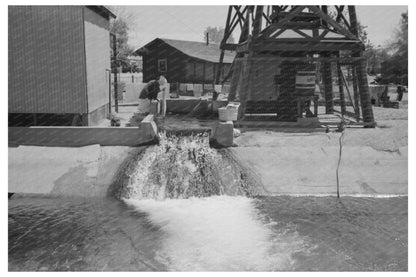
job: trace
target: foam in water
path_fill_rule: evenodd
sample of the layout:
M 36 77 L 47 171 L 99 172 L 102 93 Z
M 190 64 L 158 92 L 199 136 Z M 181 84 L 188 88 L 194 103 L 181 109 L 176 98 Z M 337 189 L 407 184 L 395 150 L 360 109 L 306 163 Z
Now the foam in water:
M 164 201 L 125 199 L 126 203 L 143 212 L 148 214 L 150 222 L 161 229 L 164 234 L 161 248 L 158 253 L 158 259 L 167 266 L 169 270 L 176 271 L 256 271 L 291 270 L 293 263 L 292 254 L 303 247 L 303 242 L 295 233 L 287 234 L 283 232 L 276 234 L 272 228 L 273 224 L 263 222 L 254 204 L 255 200 L 239 196 L 235 197 L 225 196 L 215 196 L 206 198 L 170 199 Z
M 255 200 L 245 197 L 253 191 L 247 181 L 246 172 L 214 149 L 209 148 L 207 136 L 181 137 L 162 137 L 160 145 L 149 147 L 135 163 L 132 171 L 127 174 L 129 178 L 123 185 L 123 200 L 139 211 L 147 213 L 150 222 L 161 230 L 163 239 L 156 258 L 170 270 L 175 271 L 252 271 L 290 270 L 293 264 L 292 254 L 303 247 L 303 240 L 294 232 L 276 231 L 272 224 L 261 216 L 255 205 Z
M 129 177 L 122 186 L 122 196 L 126 198 L 147 199 L 153 199 L 162 200 L 167 198 L 172 199 L 179 199 L 193 197 L 205 197 L 213 195 L 253 195 L 254 186 L 248 185 L 246 172 L 237 165 L 222 155 L 216 150 L 209 147 L 208 135 L 201 135 L 186 137 L 167 137 L 162 135 L 160 145 L 148 147 L 141 155 L 141 158 L 135 162 L 133 170 L 125 174 Z

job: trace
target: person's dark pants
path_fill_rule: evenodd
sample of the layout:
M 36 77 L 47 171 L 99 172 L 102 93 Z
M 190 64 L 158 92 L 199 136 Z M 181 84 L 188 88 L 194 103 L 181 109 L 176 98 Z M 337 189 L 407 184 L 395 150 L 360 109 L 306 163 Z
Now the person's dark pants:
M 398 101 L 402 101 L 403 93 L 398 93 L 398 98 L 397 99 Z

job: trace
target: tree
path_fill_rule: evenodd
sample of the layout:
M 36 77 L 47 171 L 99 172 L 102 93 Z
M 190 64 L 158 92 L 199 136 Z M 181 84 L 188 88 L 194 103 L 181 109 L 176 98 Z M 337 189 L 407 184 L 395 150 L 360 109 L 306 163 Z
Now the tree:
M 224 36 L 224 28 L 214 27 L 210 27 L 210 26 L 206 28 L 204 32 L 204 41 L 208 40 L 207 39 L 207 35 L 208 33 L 209 42 L 215 43 L 216 44 L 220 44 Z M 232 35 L 232 33 L 227 41 L 229 43 L 234 43 L 234 39 Z
M 407 57 L 408 51 L 408 13 L 407 11 L 401 15 L 401 17 L 398 30 L 396 29 L 394 37 L 394 41 L 389 44 L 390 49 L 396 53 L 394 54 L 401 55 L 406 55 Z
M 120 66 L 124 67 L 129 66 L 129 63 L 127 57 L 132 53 L 133 49 L 128 43 L 128 32 L 133 21 L 133 17 L 122 7 L 118 6 L 114 7 L 113 5 L 112 9 L 116 14 L 117 18 L 110 22 L 110 32 L 116 35 L 116 44 L 117 54 L 115 63 L 112 61 L 112 67 L 120 67 Z
M 382 70 L 383 80 L 386 82 L 400 83 L 406 85 L 407 85 L 408 81 L 408 12 L 406 12 L 401 15 L 399 26 L 394 35 L 394 39 L 392 43 L 391 41 L 388 46 L 389 49 L 392 53 L 391 57 L 382 63 Z

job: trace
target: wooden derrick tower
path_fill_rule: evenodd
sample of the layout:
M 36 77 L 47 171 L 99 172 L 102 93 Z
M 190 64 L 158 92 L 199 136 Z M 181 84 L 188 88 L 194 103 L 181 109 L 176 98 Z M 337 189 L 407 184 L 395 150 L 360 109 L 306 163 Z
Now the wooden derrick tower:
M 237 101 L 241 103 L 239 113 L 239 120 L 243 120 L 246 114 L 261 110 L 277 114 L 277 120 L 290 121 L 296 121 L 301 114 L 299 101 L 310 101 L 317 89 L 310 95 L 310 88 L 303 91 L 297 80 L 302 80 L 302 74 L 315 72 L 316 87 L 321 87 L 319 91 L 325 100 L 325 111 L 329 114 L 334 112 L 333 77 L 337 75 L 339 82 L 339 99 L 342 113 L 346 114 L 346 95 L 354 110 L 354 115 L 357 120 L 361 117 L 367 126 L 375 126 L 366 73 L 366 62 L 363 55 L 364 45 L 358 38 L 357 20 L 355 6 L 229 6 L 224 35 L 221 43 L 220 68 L 217 72 L 216 83 L 219 84 L 224 51 L 235 51 L 236 56 L 230 70 L 226 75 L 231 82 L 229 101 Z M 342 68 L 348 67 L 353 82 L 353 92 L 348 87 Z M 227 43 L 230 36 L 240 30 L 238 43 Z

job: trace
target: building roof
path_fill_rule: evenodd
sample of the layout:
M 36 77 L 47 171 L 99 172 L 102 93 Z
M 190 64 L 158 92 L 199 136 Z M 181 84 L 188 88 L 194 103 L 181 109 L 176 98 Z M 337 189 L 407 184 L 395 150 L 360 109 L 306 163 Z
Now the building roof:
M 112 18 L 116 18 L 116 16 L 108 7 L 104 6 L 86 6 L 89 8 L 95 11 L 108 19 Z
M 191 57 L 197 58 L 211 62 L 218 63 L 219 61 L 221 51 L 218 44 L 207 44 L 203 42 L 187 41 L 170 39 L 160 38 L 156 38 L 142 47 L 136 50 L 134 53 L 139 55 L 143 55 L 150 48 L 152 44 L 158 40 L 162 41 L 167 44 L 175 48 L 181 52 Z M 232 63 L 235 56 L 235 52 L 225 51 L 224 56 L 223 63 Z

